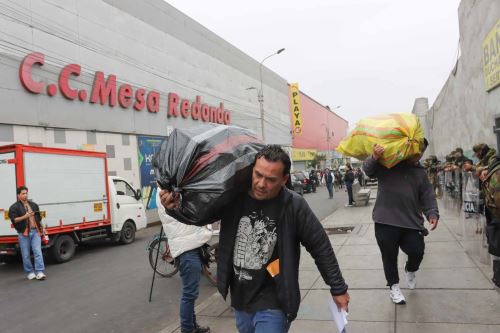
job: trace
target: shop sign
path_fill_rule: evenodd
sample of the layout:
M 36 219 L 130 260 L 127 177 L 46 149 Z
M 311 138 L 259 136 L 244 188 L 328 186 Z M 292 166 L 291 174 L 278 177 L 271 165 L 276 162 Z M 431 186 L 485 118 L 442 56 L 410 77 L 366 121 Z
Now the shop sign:
M 139 153 L 139 163 L 142 197 L 144 206 L 148 209 L 156 209 L 157 207 L 156 199 L 157 185 L 153 165 L 153 158 L 157 151 L 159 151 L 165 138 L 156 136 L 138 136 L 137 138 Z
M 45 91 L 48 96 L 53 97 L 59 92 L 68 100 L 75 100 L 114 107 L 118 104 L 123 109 L 133 108 L 137 112 L 147 109 L 149 113 L 157 114 L 161 110 L 160 101 L 160 93 L 154 90 L 148 91 L 142 88 L 134 88 L 129 84 L 125 83 L 117 87 L 117 79 L 116 75 L 111 74 L 106 77 L 102 71 L 95 72 L 94 79 L 90 92 L 84 89 L 78 89 L 71 87 L 71 80 L 79 76 L 81 72 L 81 66 L 77 64 L 68 64 L 60 71 L 57 84 L 41 81 L 35 81 L 32 76 L 32 70 L 34 66 L 43 66 L 45 62 L 45 55 L 37 51 L 26 56 L 21 63 L 19 69 L 19 79 L 24 88 L 31 93 L 40 94 Z M 169 117 L 174 117 L 191 118 L 198 121 L 218 123 L 227 125 L 231 123 L 231 113 L 224 109 L 223 102 L 217 107 L 202 103 L 200 96 L 196 96 L 195 101 L 180 98 L 175 92 L 169 92 L 168 97 L 168 103 L 165 114 Z
M 309 161 L 314 160 L 314 159 L 316 155 L 317 151 L 312 149 L 304 149 L 292 148 L 292 160 L 295 161 Z
M 294 135 L 302 135 L 302 121 L 301 112 L 300 95 L 300 91 L 297 83 L 290 83 L 290 95 L 291 101 L 290 103 L 292 111 L 292 116 L 293 122 L 292 126 Z
M 500 19 L 499 19 L 483 41 L 482 45 L 483 53 L 483 74 L 485 82 L 486 92 L 491 90 L 500 84 Z

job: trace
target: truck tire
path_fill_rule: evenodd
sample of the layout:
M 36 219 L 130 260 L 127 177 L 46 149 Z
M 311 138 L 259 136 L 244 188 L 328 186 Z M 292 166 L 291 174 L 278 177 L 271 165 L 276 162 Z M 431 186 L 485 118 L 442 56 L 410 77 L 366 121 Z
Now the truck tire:
M 18 254 L 14 255 L 1 255 L 0 258 L 0 263 L 10 264 L 14 264 L 18 263 L 22 261 L 21 256 Z
M 52 259 L 57 263 L 63 263 L 68 261 L 72 259 L 75 253 L 75 249 L 76 245 L 73 238 L 69 235 L 60 235 L 54 242 L 53 246 L 50 248 L 51 252 Z
M 123 244 L 129 244 L 135 241 L 135 228 L 134 224 L 130 221 L 126 221 L 123 225 L 120 234 L 120 243 Z

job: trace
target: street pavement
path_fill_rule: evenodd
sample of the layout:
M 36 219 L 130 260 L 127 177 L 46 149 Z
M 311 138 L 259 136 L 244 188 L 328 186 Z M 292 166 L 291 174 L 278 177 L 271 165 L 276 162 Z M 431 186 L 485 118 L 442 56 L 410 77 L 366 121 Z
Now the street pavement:
M 146 248 L 153 234 L 159 232 L 159 225 L 138 232 L 135 243 L 127 245 L 115 245 L 110 242 L 99 242 L 79 247 L 72 261 L 62 264 L 47 264 L 46 269 L 48 279 L 44 281 L 27 281 L 24 275 L 21 262 L 13 264 L 0 264 L 0 332 L 10 333 L 39 332 L 53 333 L 84 332 L 156 332 L 178 318 L 178 301 L 180 296 L 181 284 L 179 274 L 169 279 L 156 276 L 153 293 L 152 302 L 148 302 L 149 291 L 153 272 L 149 264 Z M 200 300 L 204 300 L 215 292 L 215 288 L 203 277 L 200 283 Z
M 11 264 L 0 263 L 0 321 L 2 325 L 0 332 L 32 332 L 36 331 L 51 332 L 157 332 L 172 323 L 177 323 L 181 285 L 179 273 L 171 278 L 156 277 L 153 293 L 152 302 L 148 302 L 152 273 L 148 260 L 146 248 L 153 235 L 161 230 L 158 225 L 137 232 L 136 241 L 129 245 L 115 245 L 110 242 L 101 241 L 78 247 L 75 256 L 72 261 L 60 265 L 47 263 L 46 270 L 48 277 L 47 281 L 27 281 L 23 273 L 21 261 Z M 317 193 L 310 193 L 303 195 L 320 219 L 329 215 L 345 201 L 345 192 L 339 193 L 333 201 L 327 198 L 326 187 L 318 187 Z M 198 302 L 208 300 L 217 290 L 202 277 Z
M 351 300 L 347 332 L 394 333 L 398 332 L 411 333 L 415 332 L 438 333 L 448 332 L 459 333 L 500 333 L 500 294 L 491 281 L 491 268 L 484 242 L 484 235 L 476 233 L 476 221 L 464 218 L 449 201 L 440 201 L 441 219 L 437 229 L 426 238 L 426 253 L 417 277 L 417 290 L 407 289 L 402 268 L 406 258 L 401 252 L 399 257 L 401 286 L 407 301 L 407 305 L 396 305 L 391 302 L 383 273 L 381 257 L 376 243 L 371 215 L 376 189 L 372 189 L 372 199 L 367 207 L 340 208 L 322 221 L 325 228 L 354 227 L 351 233 L 329 235 L 348 286 Z M 302 300 L 297 319 L 292 324 L 290 333 L 309 332 L 336 332 L 328 306 L 329 292 L 309 254 L 303 248 L 300 266 L 299 282 L 301 287 Z M 211 297 L 197 305 L 198 321 L 204 325 L 210 325 L 212 332 L 221 333 L 237 332 L 230 306 L 215 292 Z M 164 328 L 161 333 L 180 332 L 177 321 Z

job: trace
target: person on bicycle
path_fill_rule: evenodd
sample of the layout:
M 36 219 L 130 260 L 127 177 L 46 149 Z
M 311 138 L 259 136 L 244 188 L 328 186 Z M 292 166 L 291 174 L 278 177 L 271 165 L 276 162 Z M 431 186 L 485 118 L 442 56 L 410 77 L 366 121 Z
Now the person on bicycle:
M 182 295 L 180 301 L 180 320 L 182 333 L 209 333 L 211 328 L 198 325 L 194 309 L 196 300 L 199 294 L 199 285 L 202 268 L 202 263 L 200 255 L 200 247 L 209 241 L 212 236 L 212 231 L 205 226 L 200 227 L 192 225 L 183 224 L 172 217 L 166 214 L 165 209 L 159 205 L 158 210 L 159 216 L 162 223 L 165 234 L 168 240 L 169 248 L 171 256 L 179 260 L 179 268 L 182 284 Z M 159 192 L 157 192 L 157 202 L 160 202 Z
M 292 321 L 296 318 L 300 303 L 300 293 L 298 279 L 301 243 L 312 256 L 326 284 L 330 286 L 330 292 L 337 306 L 347 311 L 349 299 L 348 287 L 343 278 L 329 239 L 322 225 L 303 198 L 285 187 L 290 173 L 291 161 L 286 152 L 276 145 L 270 145 L 263 148 L 256 156 L 249 190 L 234 198 L 233 202 L 227 206 L 222 217 L 218 253 L 217 279 L 218 289 L 225 299 L 231 290 L 231 305 L 234 310 L 237 328 L 240 333 L 287 333 Z M 174 209 L 179 203 L 169 191 L 161 191 L 161 204 L 168 210 Z

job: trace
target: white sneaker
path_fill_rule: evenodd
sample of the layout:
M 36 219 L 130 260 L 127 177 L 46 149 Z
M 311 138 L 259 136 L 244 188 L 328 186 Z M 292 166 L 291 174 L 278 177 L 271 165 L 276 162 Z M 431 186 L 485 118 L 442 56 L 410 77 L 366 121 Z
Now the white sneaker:
M 37 273 L 36 278 L 38 280 L 44 280 L 46 279 L 46 275 L 42 272 L 38 272 L 40 273 Z
M 27 278 L 28 280 L 32 280 L 36 278 L 36 277 L 35 273 L 31 272 L 27 275 Z
M 415 272 L 410 272 L 405 269 L 406 277 L 407 284 L 409 289 L 415 289 L 416 285 L 416 276 Z
M 393 302 L 397 304 L 406 304 L 405 298 L 404 297 L 400 289 L 399 284 L 395 284 L 391 286 L 390 292 L 390 296 Z

